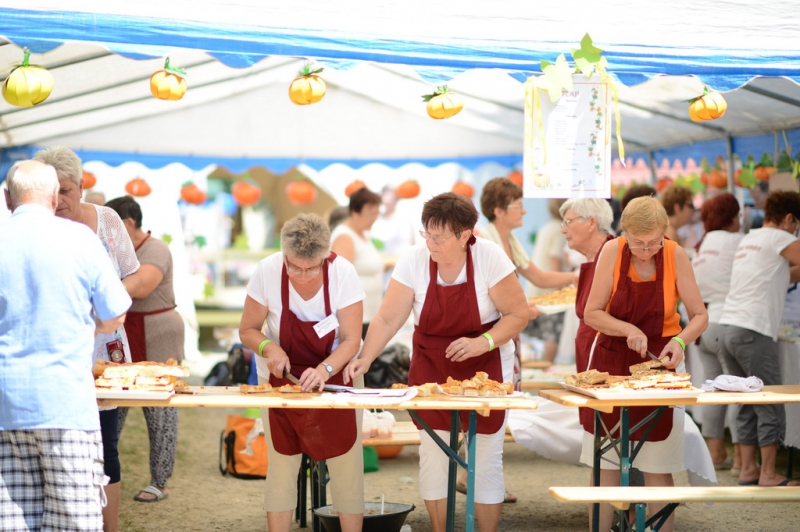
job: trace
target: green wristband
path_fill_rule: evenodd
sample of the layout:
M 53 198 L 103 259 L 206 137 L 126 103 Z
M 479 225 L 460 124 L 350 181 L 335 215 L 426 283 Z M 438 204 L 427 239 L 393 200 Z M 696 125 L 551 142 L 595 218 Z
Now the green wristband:
M 683 351 L 687 350 L 686 349 L 686 345 L 684 341 L 680 338 L 676 336 L 677 337 L 672 337 L 671 340 L 675 340 L 677 342 L 681 345 Z
M 258 355 L 262 357 L 264 356 L 262 352 L 265 345 L 266 345 L 272 341 L 268 339 L 265 339 L 265 340 L 261 342 L 258 348 Z
M 481 334 L 488 340 L 489 344 L 489 351 L 492 351 L 495 347 L 495 345 L 492 337 L 488 332 Z

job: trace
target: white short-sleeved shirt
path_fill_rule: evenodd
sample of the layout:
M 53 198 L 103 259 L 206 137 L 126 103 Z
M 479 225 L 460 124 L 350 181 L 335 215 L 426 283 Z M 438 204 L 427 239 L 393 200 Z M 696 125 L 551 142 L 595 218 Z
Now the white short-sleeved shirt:
M 536 242 L 531 257 L 531 261 L 540 269 L 544 271 L 551 271 L 550 259 L 555 258 L 561 260 L 564 255 L 564 247 L 566 243 L 565 237 L 561 231 L 560 221 L 550 220 L 541 227 L 536 236 Z M 555 290 L 550 288 L 541 288 L 534 285 L 528 281 L 526 284 L 526 294 L 530 297 L 538 296 Z
M 786 231 L 769 227 L 763 227 L 752 231 L 743 237 L 735 253 L 731 276 L 730 289 L 726 298 L 720 323 L 748 329 L 770 337 L 777 341 L 778 330 L 781 323 L 785 299 L 790 277 L 789 261 L 779 254 L 797 239 Z
M 721 317 L 726 297 L 729 291 L 734 256 L 737 248 L 744 235 L 722 230 L 715 230 L 706 234 L 699 250 L 692 262 L 697 284 L 704 302 L 708 304 L 709 322 L 718 323 Z
M 363 322 L 368 323 L 377 314 L 382 300 L 384 264 L 383 258 L 367 234 L 366 239 L 361 237 L 352 229 L 343 222 L 335 228 L 331 236 L 331 243 L 335 242 L 340 236 L 345 235 L 351 238 L 355 251 L 355 259 L 353 263 L 366 295 L 364 302 Z
M 514 265 L 499 245 L 479 237 L 471 248 L 474 270 L 474 280 L 481 323 L 487 323 L 502 317 L 489 295 L 489 289 L 516 270 Z M 415 293 L 413 305 L 414 323 L 418 325 L 430 281 L 429 260 L 431 256 L 425 243 L 414 246 L 402 255 L 394 270 L 392 278 L 398 282 L 413 289 Z M 467 282 L 466 265 L 465 264 L 453 285 L 461 284 Z M 509 349 L 513 350 L 513 342 L 509 341 L 501 347 L 501 356 Z M 439 276 L 436 282 L 440 285 L 447 286 Z
M 281 276 L 284 263 L 283 252 L 278 252 L 260 261 L 246 289 L 247 295 L 268 309 L 265 334 L 273 342 L 280 343 L 280 323 L 282 310 L 281 287 Z M 334 313 L 364 299 L 365 294 L 352 263 L 341 257 L 337 257 L 329 266 L 329 288 L 331 311 Z M 301 321 L 320 321 L 326 317 L 324 295 L 322 288 L 309 300 L 305 302 L 289 282 L 289 307 Z M 258 375 L 268 379 L 269 373 L 265 358 L 256 356 Z M 336 327 L 333 349 L 339 346 L 340 328 Z

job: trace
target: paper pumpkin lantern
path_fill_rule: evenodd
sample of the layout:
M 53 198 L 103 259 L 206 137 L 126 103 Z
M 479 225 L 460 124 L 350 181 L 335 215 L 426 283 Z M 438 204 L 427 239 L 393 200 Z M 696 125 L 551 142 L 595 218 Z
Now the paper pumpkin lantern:
M 192 182 L 187 182 L 183 184 L 180 192 L 181 198 L 184 201 L 191 204 L 198 205 L 205 203 L 207 196 L 205 192 L 200 189 L 197 185 Z
M 776 171 L 775 167 L 769 166 L 757 166 L 754 171 L 754 176 L 760 181 L 768 181 L 775 172 Z
M 317 191 L 313 184 L 307 181 L 293 181 L 286 186 L 286 193 L 290 202 L 295 205 L 305 205 L 313 203 L 317 197 Z
M 703 96 L 690 100 L 689 111 L 690 118 L 696 122 L 706 121 L 719 118 L 725 114 L 727 107 L 727 103 L 720 93 L 716 92 L 710 92 L 705 88 Z
M 137 177 L 131 180 L 125 185 L 125 189 L 128 194 L 135 197 L 144 197 L 148 195 L 152 192 L 151 188 L 145 180 Z
M 82 175 L 83 185 L 83 189 L 89 189 L 95 186 L 97 182 L 96 176 L 94 174 L 84 171 L 83 171 Z
M 427 112 L 430 117 L 436 119 L 444 119 L 449 118 L 459 113 L 463 108 L 463 100 L 460 95 L 451 91 L 446 86 L 439 88 L 432 94 L 423 96 L 423 100 L 427 103 Z
M 185 79 L 186 73 L 184 69 L 180 68 L 171 67 L 169 63 L 169 57 L 167 57 L 165 63 L 164 69 L 158 71 L 153 74 L 150 79 L 150 87 L 152 95 L 161 100 L 180 100 L 186 92 L 187 86 Z
M 9 104 L 20 107 L 31 107 L 44 101 L 52 92 L 54 85 L 54 76 L 46 69 L 37 65 L 29 65 L 30 52 L 25 48 L 23 62 L 12 70 L 6 79 L 2 87 L 2 93 L 4 98 Z
M 294 79 L 290 85 L 289 90 L 289 96 L 291 101 L 298 105 L 306 105 L 318 102 L 325 96 L 326 90 L 326 83 L 322 78 L 316 75 L 322 72 L 323 68 L 311 69 L 307 64 L 300 72 L 300 76 Z
M 396 190 L 396 194 L 398 198 L 405 199 L 409 199 L 414 198 L 418 196 L 420 192 L 420 186 L 416 181 L 412 180 L 407 180 L 399 185 Z
M 345 189 L 345 194 L 348 198 L 355 192 L 361 189 L 366 187 L 366 185 L 363 181 L 359 180 L 355 180 L 349 184 Z
M 708 173 L 708 185 L 713 187 L 722 189 L 726 188 L 728 183 L 727 174 L 723 171 L 718 169 L 714 169 Z
M 463 181 L 459 181 L 453 186 L 452 191 L 457 194 L 470 198 L 474 195 L 474 188 L 469 184 Z
M 251 206 L 258 202 L 261 197 L 261 188 L 250 181 L 244 180 L 235 183 L 231 188 L 231 192 L 238 206 Z
M 672 180 L 666 177 L 661 177 L 656 181 L 655 186 L 656 191 L 660 193 L 668 187 L 672 185 Z
M 512 172 L 508 174 L 507 178 L 516 184 L 520 187 L 524 186 L 523 185 L 523 175 L 521 172 L 517 171 L 512 171 Z

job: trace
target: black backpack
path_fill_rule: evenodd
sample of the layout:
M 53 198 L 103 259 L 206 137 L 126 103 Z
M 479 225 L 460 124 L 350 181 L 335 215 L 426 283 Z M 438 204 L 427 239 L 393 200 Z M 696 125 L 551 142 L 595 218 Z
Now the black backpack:
M 410 365 L 410 351 L 405 345 L 399 344 L 393 344 L 385 349 L 372 364 L 369 370 L 364 376 L 365 382 L 365 386 L 369 388 L 389 388 L 392 384 L 399 383 L 406 384 L 408 380 L 408 373 Z
M 252 356 L 252 352 L 241 343 L 232 346 L 229 352 L 227 361 L 217 363 L 203 381 L 205 386 L 232 386 L 240 384 L 247 384 L 251 372 Z

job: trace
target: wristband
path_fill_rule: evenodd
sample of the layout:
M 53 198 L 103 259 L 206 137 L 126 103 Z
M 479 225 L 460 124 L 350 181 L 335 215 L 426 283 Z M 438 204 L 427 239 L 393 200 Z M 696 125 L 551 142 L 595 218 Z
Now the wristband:
M 488 340 L 489 344 L 489 351 L 492 351 L 495 347 L 495 345 L 492 336 L 487 332 L 488 333 L 483 333 L 482 336 L 486 338 Z
M 676 336 L 677 337 L 672 337 L 671 340 L 673 340 L 677 342 L 681 345 L 683 351 L 687 350 L 686 349 L 686 345 L 684 341 L 680 338 Z
M 258 348 L 258 354 L 259 356 L 264 357 L 263 352 L 262 354 L 263 349 L 267 344 L 271 342 L 271 340 L 267 339 L 265 339 L 265 340 L 261 342 Z

